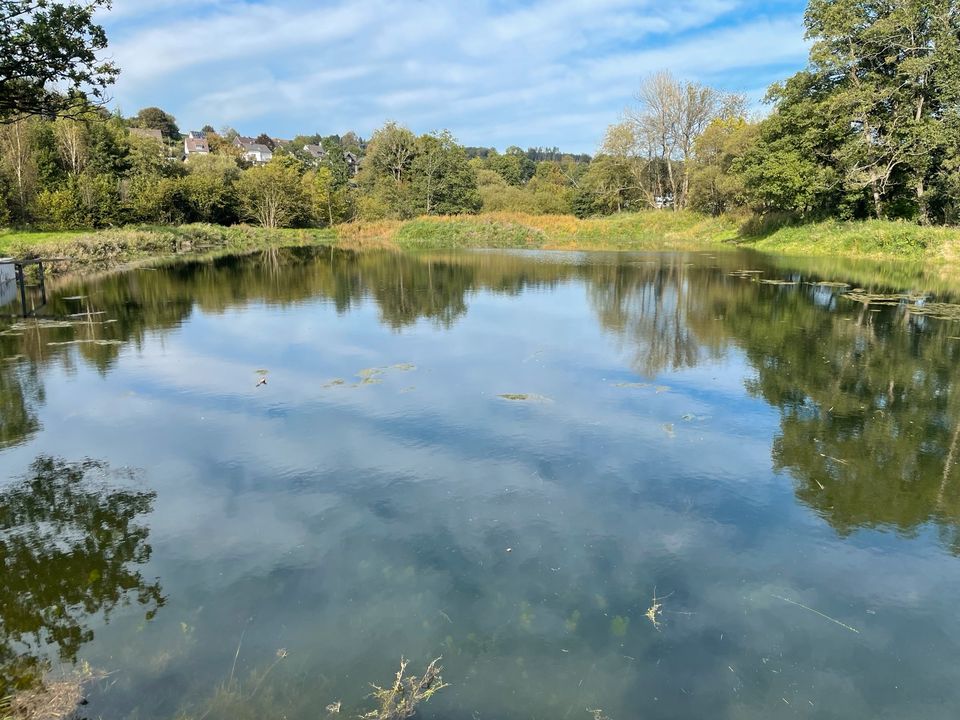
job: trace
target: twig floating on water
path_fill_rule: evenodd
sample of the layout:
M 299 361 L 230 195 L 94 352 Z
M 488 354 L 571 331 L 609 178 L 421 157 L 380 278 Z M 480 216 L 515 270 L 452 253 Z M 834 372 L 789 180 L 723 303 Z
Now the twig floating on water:
M 795 601 L 772 593 L 771 596 L 782 601 L 789 603 L 814 613 L 835 624 L 845 629 L 860 635 L 860 631 L 815 609 Z

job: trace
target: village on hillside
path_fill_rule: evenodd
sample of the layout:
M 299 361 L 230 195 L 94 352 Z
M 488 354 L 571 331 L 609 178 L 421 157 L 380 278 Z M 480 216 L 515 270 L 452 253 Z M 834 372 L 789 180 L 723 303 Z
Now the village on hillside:
M 269 138 L 262 136 L 255 138 L 236 134 L 231 143 L 238 150 L 237 155 L 253 166 L 268 164 L 273 158 L 274 152 L 279 148 L 286 148 L 318 163 L 323 161 L 327 156 L 327 152 L 321 145 L 308 143 L 296 148 L 291 147 L 292 141 L 279 138 Z M 180 141 L 163 133 L 161 129 L 133 127 L 129 130 L 131 134 L 159 142 L 167 149 L 169 158 L 189 162 L 191 157 L 211 154 L 211 148 L 207 131 L 189 130 Z M 360 160 L 354 152 L 344 151 L 343 158 L 352 177 L 359 170 Z

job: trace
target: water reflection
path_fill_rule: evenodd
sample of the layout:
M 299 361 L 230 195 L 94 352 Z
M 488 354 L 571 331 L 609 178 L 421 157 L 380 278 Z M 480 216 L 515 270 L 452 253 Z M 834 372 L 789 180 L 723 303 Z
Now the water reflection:
M 650 717 L 755 716 L 788 700 L 809 706 L 842 695 L 842 716 L 869 716 L 890 705 L 908 709 L 939 685 L 936 668 L 960 633 L 936 596 L 953 587 L 950 573 L 958 547 L 958 343 L 955 323 L 911 314 L 907 306 L 863 306 L 821 280 L 850 282 L 870 291 L 915 289 L 916 276 L 872 267 L 778 266 L 751 254 L 594 256 L 509 253 L 364 254 L 304 249 L 167 266 L 65 285 L 50 300 L 60 314 L 77 316 L 60 325 L 13 327 L 0 337 L 4 388 L 3 439 L 13 453 L 32 451 L 32 442 L 89 441 L 136 466 L 166 465 L 151 528 L 167 586 L 177 598 L 147 639 L 113 626 L 109 657 L 130 671 L 111 696 L 118 713 L 163 718 L 196 711 L 230 673 L 239 636 L 244 638 L 235 680 L 253 688 L 280 646 L 291 653 L 256 698 L 293 717 L 314 717 L 317 708 L 343 698 L 345 714 L 361 703 L 367 681 L 388 677 L 401 652 L 421 661 L 442 652 L 456 689 L 423 716 L 585 717 L 580 708 L 601 705 L 615 718 L 642 706 Z M 785 596 L 863 629 L 863 638 L 838 637 Z M 71 391 L 95 407 L 77 416 L 92 425 L 87 433 L 55 418 Z M 926 667 L 902 694 L 891 647 L 904 664 Z M 645 617 L 654 593 L 667 596 L 662 633 Z M 501 393 L 529 393 L 543 403 L 504 403 Z M 268 386 L 254 387 L 260 369 L 270 369 Z M 896 553 L 870 553 L 880 537 Z M 141 706 L 144 687 L 151 689 L 151 708 Z M 277 709 L 249 706 L 251 717 Z
M 104 464 L 89 460 L 73 464 L 42 455 L 33 462 L 27 475 L 0 491 L 0 565 L 3 569 L 3 581 L 0 585 L 0 697 L 39 682 L 53 658 L 74 663 L 82 646 L 92 640 L 95 632 L 87 626 L 91 616 L 99 614 L 106 618 L 119 605 L 134 600 L 144 608 L 147 619 L 152 618 L 165 601 L 158 581 L 146 581 L 138 567 L 149 560 L 151 553 L 144 517 L 150 513 L 155 494 L 104 485 L 111 472 Z
M 941 525 L 946 541 L 954 545 L 960 514 L 956 472 L 958 414 L 957 365 L 960 349 L 951 323 L 915 317 L 900 308 L 873 309 L 841 298 L 839 290 L 807 283 L 835 275 L 817 274 L 818 264 L 805 260 L 803 272 L 772 267 L 753 255 L 687 256 L 608 256 L 600 260 L 551 262 L 547 257 L 505 253 L 415 255 L 296 249 L 264 256 L 224 257 L 211 262 L 187 262 L 65 286 L 51 301 L 52 312 L 71 321 L 40 328 L 28 322 L 0 333 L 0 448 L 21 443 L 39 430 L 37 408 L 45 402 L 41 367 L 55 361 L 69 366 L 81 359 L 106 374 L 125 345 L 141 346 L 147 334 L 177 327 L 194 312 L 216 313 L 258 302 L 284 306 L 327 297 L 342 314 L 373 298 L 383 324 L 398 330 L 424 320 L 449 328 L 466 315 L 470 294 L 482 291 L 511 295 L 572 281 L 584 282 L 601 327 L 619 338 L 637 372 L 647 378 L 721 357 L 731 347 L 742 349 L 758 376 L 748 389 L 781 410 L 781 432 L 773 447 L 773 464 L 797 478 L 797 497 L 818 510 L 842 535 L 862 526 L 891 526 L 905 532 L 931 521 Z M 730 274 L 748 266 L 797 283 L 789 286 L 766 285 Z M 868 288 L 889 288 L 889 280 L 871 265 L 864 276 L 852 278 Z

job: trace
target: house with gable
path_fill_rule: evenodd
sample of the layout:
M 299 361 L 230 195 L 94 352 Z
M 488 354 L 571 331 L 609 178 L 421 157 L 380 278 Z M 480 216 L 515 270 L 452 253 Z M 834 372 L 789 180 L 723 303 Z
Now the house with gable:
M 322 146 L 317 144 L 307 144 L 303 146 L 304 152 L 313 160 L 321 161 L 326 157 L 326 153 Z
M 190 131 L 184 139 L 184 153 L 187 160 L 192 155 L 204 155 L 210 153 L 209 144 L 205 134 L 201 131 Z

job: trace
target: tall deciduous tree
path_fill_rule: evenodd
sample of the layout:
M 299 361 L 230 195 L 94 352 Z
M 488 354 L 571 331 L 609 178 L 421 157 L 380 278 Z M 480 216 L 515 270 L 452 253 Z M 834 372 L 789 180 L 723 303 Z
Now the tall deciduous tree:
M 102 27 L 94 22 L 94 14 L 99 8 L 110 8 L 110 0 L 89 0 L 83 3 L 55 2 L 48 0 L 0 0 L 0 122 L 8 122 L 22 115 L 57 116 L 84 110 L 88 102 L 101 105 L 107 101 L 106 90 L 119 72 L 114 63 L 101 61 L 97 55 L 107 47 L 107 37 Z
M 418 211 L 428 214 L 454 214 L 475 212 L 480 209 L 481 203 L 475 172 L 468 162 L 465 151 L 455 141 L 451 133 L 446 131 L 422 135 L 417 139 L 416 156 L 411 166 L 411 172 Z
M 391 121 L 375 132 L 370 141 L 367 151 L 366 159 L 374 173 L 378 175 L 390 175 L 397 186 L 401 185 L 406 179 L 416 153 L 416 137 L 409 129 Z
M 300 178 L 295 169 L 278 161 L 246 170 L 237 182 L 236 186 L 241 208 L 247 219 L 253 220 L 266 228 L 275 228 L 287 226 L 294 218 L 302 205 Z
M 646 157 L 648 168 L 653 172 L 649 188 L 655 195 L 655 205 L 669 204 L 675 209 L 684 209 L 688 203 L 691 163 L 696 139 L 716 117 L 736 115 L 743 108 L 743 97 L 723 93 L 711 87 L 688 81 L 678 81 L 669 72 L 663 71 L 650 76 L 643 81 L 636 97 L 637 105 L 626 112 L 626 121 L 631 128 L 636 146 L 630 153 L 637 157 Z
M 773 153 L 760 153 L 752 167 L 758 177 L 769 176 L 772 165 L 781 164 L 788 146 L 799 163 L 811 164 L 797 180 L 814 192 L 806 191 L 813 207 L 833 206 L 848 214 L 882 217 L 914 217 L 924 222 L 947 217 L 952 203 L 950 158 L 957 155 L 960 144 L 960 7 L 952 0 L 810 0 L 805 19 L 809 39 L 813 41 L 808 68 L 771 92 L 778 108 L 761 130 L 761 144 L 773 149 Z
M 176 140 L 180 138 L 180 130 L 174 116 L 158 107 L 148 107 L 140 110 L 134 120 L 135 126 L 140 128 L 149 129 L 160 130 L 163 135 L 172 140 Z

